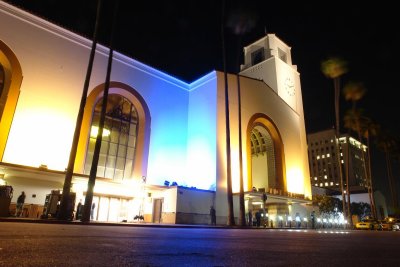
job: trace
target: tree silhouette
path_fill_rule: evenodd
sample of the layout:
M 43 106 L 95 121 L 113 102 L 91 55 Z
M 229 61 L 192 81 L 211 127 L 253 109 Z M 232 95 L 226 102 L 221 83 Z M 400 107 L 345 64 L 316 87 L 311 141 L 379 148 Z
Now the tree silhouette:
M 226 56 L 225 33 L 225 24 L 226 20 L 225 7 L 225 0 L 223 0 L 222 3 L 221 26 L 221 39 L 222 43 L 223 65 L 224 76 L 225 94 L 225 109 L 226 131 L 226 150 L 227 162 L 226 160 L 227 167 L 226 165 L 227 172 L 226 176 L 227 182 L 227 191 L 228 213 L 228 220 L 227 225 L 231 226 L 235 225 L 234 217 L 233 204 L 232 184 L 231 169 L 231 159 L 230 136 L 230 127 L 229 104 L 229 100 L 227 70 Z
M 388 177 L 388 181 L 391 197 L 391 209 L 393 213 L 398 212 L 397 192 L 393 173 L 392 166 L 392 160 L 391 162 L 392 153 L 396 151 L 398 146 L 397 140 L 393 136 L 391 133 L 386 130 L 380 130 L 375 140 L 378 148 L 385 154 L 386 168 Z
M 248 10 L 241 7 L 235 7 L 230 13 L 227 21 L 227 25 L 231 30 L 233 34 L 237 37 L 237 43 L 236 66 L 238 67 L 236 75 L 237 82 L 238 104 L 238 125 L 239 147 L 239 179 L 240 183 L 239 190 L 239 223 L 242 227 L 246 225 L 245 214 L 244 191 L 243 180 L 242 137 L 241 112 L 241 98 L 240 77 L 239 73 L 240 71 L 239 62 L 241 50 L 241 44 L 242 36 L 246 33 L 250 31 L 255 25 L 256 17 L 253 13 Z
M 58 215 L 58 219 L 66 220 L 70 218 L 70 208 L 71 210 L 70 203 L 71 203 L 70 194 L 74 165 L 76 157 L 78 144 L 80 135 L 86 101 L 89 85 L 93 64 L 97 42 L 98 31 L 102 4 L 102 0 L 98 0 L 97 5 L 97 12 L 94 30 L 92 44 L 87 71 L 86 75 L 77 118 L 71 149 L 63 187 L 62 196 L 60 206 L 60 210 Z
M 336 128 L 335 126 L 336 134 L 336 151 L 337 159 L 339 170 L 339 180 L 340 188 L 342 196 L 342 205 L 344 217 L 348 219 L 348 212 L 346 209 L 346 201 L 344 192 L 343 177 L 343 173 L 340 154 L 341 149 L 340 140 L 340 112 L 339 108 L 340 90 L 340 80 L 341 76 L 347 72 L 347 63 L 343 60 L 341 58 L 337 58 L 333 57 L 326 60 L 321 63 L 321 69 L 324 75 L 328 78 L 332 79 L 334 83 L 334 93 L 335 95 L 334 100 L 335 114 Z

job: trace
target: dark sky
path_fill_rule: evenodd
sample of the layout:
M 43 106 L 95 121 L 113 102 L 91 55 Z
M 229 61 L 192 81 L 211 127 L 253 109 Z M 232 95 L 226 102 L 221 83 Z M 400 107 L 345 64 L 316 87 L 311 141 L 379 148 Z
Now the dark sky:
M 322 74 L 320 67 L 322 61 L 330 56 L 340 57 L 347 61 L 349 70 L 342 78 L 343 84 L 350 81 L 363 82 L 368 92 L 359 104 L 365 111 L 367 115 L 384 128 L 398 134 L 400 129 L 397 117 L 400 69 L 400 31 L 397 26 L 399 14 L 392 1 L 366 2 L 336 1 L 279 1 L 253 0 L 241 1 L 226 1 L 226 12 L 228 16 L 236 10 L 250 14 L 255 22 L 253 27 L 239 39 L 230 29 L 226 29 L 227 35 L 226 43 L 228 63 L 227 68 L 229 72 L 237 72 L 238 42 L 244 46 L 264 36 L 265 32 L 274 33 L 292 48 L 292 60 L 300 72 L 307 133 L 331 128 L 334 124 L 333 83 Z M 122 0 L 119 6 L 117 30 L 115 37 L 115 50 L 185 81 L 190 82 L 213 70 L 223 70 L 221 40 L 221 0 L 163 1 L 130 1 Z M 74 0 L 68 1 L 38 0 L 34 1 L 10 0 L 7 1 L 89 38 L 92 36 L 96 11 L 96 0 Z M 101 43 L 107 45 L 114 1 L 107 0 L 100 26 L 102 30 L 100 37 Z M 351 106 L 341 97 L 341 114 Z M 378 165 L 376 172 L 386 172 Z
M 331 56 L 341 57 L 348 62 L 349 72 L 343 76 L 343 84 L 349 81 L 358 81 L 363 82 L 368 91 L 359 105 L 364 108 L 367 114 L 380 124 L 395 131 L 399 130 L 397 119 L 393 115 L 397 114 L 397 104 L 395 95 L 398 88 L 400 54 L 399 50 L 400 32 L 396 26 L 397 10 L 390 2 L 377 4 L 347 5 L 348 1 L 309 1 L 297 1 L 293 3 L 286 1 L 267 1 L 263 0 L 237 1 L 226 1 L 226 12 L 228 16 L 236 9 L 252 14 L 255 24 L 241 39 L 242 47 L 264 36 L 265 32 L 274 33 L 292 48 L 293 64 L 297 64 L 301 77 L 307 132 L 314 132 L 331 127 L 334 123 L 333 82 L 324 77 L 320 69 L 321 61 Z M 136 1 L 120 1 L 117 31 L 115 38 L 115 49 L 129 56 L 183 80 L 189 82 L 215 69 L 222 70 L 221 25 L 221 0 L 187 1 L 154 1 L 141 1 L 139 6 Z M 92 36 L 96 11 L 96 0 L 71 1 L 38 0 L 34 1 L 8 0 L 12 3 L 89 38 Z M 237 72 L 238 39 L 228 27 L 226 40 L 229 72 Z M 110 30 L 113 1 L 107 0 L 100 25 L 102 32 L 100 39 L 103 44 L 108 45 L 107 37 Z M 342 98 L 342 111 L 349 107 Z

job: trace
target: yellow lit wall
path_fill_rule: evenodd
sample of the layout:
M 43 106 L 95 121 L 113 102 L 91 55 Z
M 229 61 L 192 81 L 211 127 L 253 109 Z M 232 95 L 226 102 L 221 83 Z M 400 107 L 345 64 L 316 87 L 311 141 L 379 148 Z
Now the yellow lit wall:
M 286 191 L 311 196 L 311 187 L 309 181 L 308 159 L 307 154 L 303 113 L 294 110 L 280 98 L 278 94 L 276 93 L 263 82 L 249 78 L 241 77 L 240 82 L 241 89 L 242 119 L 242 143 L 244 190 L 249 191 L 248 182 L 251 174 L 248 170 L 249 162 L 246 156 L 247 150 L 251 146 L 247 143 L 246 132 L 246 128 L 251 118 L 257 113 L 264 114 L 269 118 L 279 134 L 281 139 L 283 150 L 283 167 Z M 218 93 L 218 152 L 217 159 L 220 159 L 217 169 L 217 176 L 221 178 L 218 184 L 220 190 L 217 190 L 217 198 L 221 202 L 226 201 L 226 180 L 226 147 L 223 74 L 219 72 Z M 239 169 L 238 112 L 237 84 L 235 75 L 228 75 L 230 110 L 230 115 L 232 178 L 232 184 L 233 192 L 239 192 Z M 302 103 L 298 101 L 297 104 L 298 109 L 302 111 Z M 226 206 L 222 207 L 227 210 Z

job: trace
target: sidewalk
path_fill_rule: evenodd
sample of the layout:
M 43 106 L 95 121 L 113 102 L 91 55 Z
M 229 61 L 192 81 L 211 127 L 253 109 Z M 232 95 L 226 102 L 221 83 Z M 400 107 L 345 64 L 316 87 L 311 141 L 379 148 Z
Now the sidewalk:
M 0 217 L 0 222 L 10 222 L 33 223 L 58 224 L 83 225 L 87 225 L 110 226 L 117 226 L 140 227 L 148 227 L 171 228 L 241 228 L 243 227 L 234 226 L 230 227 L 225 225 L 201 225 L 179 224 L 152 223 L 146 222 L 102 222 L 98 221 L 82 222 L 78 220 L 71 220 L 73 221 L 65 220 L 51 219 L 31 218 L 9 217 Z
M 144 227 L 167 228 L 194 228 L 235 229 L 251 229 L 258 230 L 256 229 L 273 230 L 333 230 L 351 230 L 349 229 L 337 229 L 321 228 L 317 229 L 307 228 L 281 227 L 254 227 L 244 226 L 244 227 L 236 225 L 235 226 L 221 225 L 212 225 L 200 224 L 196 225 L 192 224 L 178 224 L 156 223 L 134 221 L 128 222 L 104 222 L 98 221 L 82 222 L 78 220 L 71 220 L 73 221 L 66 220 L 50 219 L 32 218 L 10 217 L 0 217 L 0 222 L 9 222 L 32 223 L 57 224 L 79 225 L 100 226 L 113 226 L 136 227 Z

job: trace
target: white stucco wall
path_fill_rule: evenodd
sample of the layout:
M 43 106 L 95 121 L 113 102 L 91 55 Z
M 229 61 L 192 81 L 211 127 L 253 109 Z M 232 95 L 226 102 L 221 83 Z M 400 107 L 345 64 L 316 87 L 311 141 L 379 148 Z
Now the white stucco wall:
M 49 169 L 63 171 L 67 166 L 69 154 L 90 53 L 91 41 L 18 9 L 4 4 L 10 13 L 15 13 L 19 16 L 13 16 L 8 13 L 0 11 L 0 25 L 12 25 L 12 27 L 4 27 L 0 33 L 0 39 L 12 49 L 20 62 L 23 74 L 21 91 L 3 159 L 4 162 L 35 167 L 45 164 Z M 127 57 L 115 51 L 112 67 L 111 80 L 127 84 L 142 96 L 150 110 L 151 122 L 147 177 L 147 182 L 153 184 L 161 184 L 166 180 L 175 181 L 179 184 L 185 184 L 187 150 L 189 85 L 168 75 Z M 108 57 L 108 49 L 98 45 L 95 57 L 89 88 L 89 92 L 99 85 L 104 83 Z
M 208 215 L 209 214 L 210 206 L 214 206 L 214 191 L 201 190 L 186 188 L 179 187 L 177 190 L 177 212 Z

